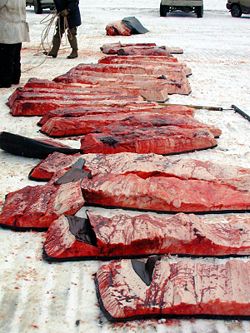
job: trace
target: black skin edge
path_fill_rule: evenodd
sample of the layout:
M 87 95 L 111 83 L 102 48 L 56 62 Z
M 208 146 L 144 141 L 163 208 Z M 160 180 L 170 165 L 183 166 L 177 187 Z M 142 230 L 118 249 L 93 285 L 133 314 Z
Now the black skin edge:
M 118 140 L 111 136 L 106 136 L 99 139 L 102 143 L 103 143 L 108 145 L 112 147 L 116 147 L 116 146 L 119 142 Z
M 160 255 L 156 253 L 137 255 L 130 255 L 124 256 L 120 255 L 116 256 L 115 255 L 109 256 L 90 256 L 72 257 L 58 258 L 49 256 L 43 248 L 43 259 L 48 262 L 58 263 L 63 262 L 72 262 L 92 260 L 108 261 L 112 260 L 133 259 L 139 259 L 148 258 L 148 256 L 158 256 L 159 258 L 165 254 L 160 254 Z M 172 253 L 171 256 L 176 256 L 179 258 L 200 259 L 212 258 L 217 259 L 243 258 L 249 257 L 250 253 L 249 255 L 245 254 L 246 255 L 231 254 L 218 256 L 210 255 L 196 255 L 182 254 L 178 254 Z M 165 256 L 171 254 L 167 253 L 166 252 Z
M 57 147 L 50 144 L 45 143 L 19 135 L 14 134 L 7 132 L 0 132 L 0 148 L 5 151 L 9 153 L 14 155 L 41 159 L 45 158 L 50 154 L 54 152 L 58 152 L 66 154 L 72 154 L 79 153 L 80 149 Z
M 70 169 L 61 177 L 54 182 L 55 185 L 59 185 L 77 181 L 87 177 L 90 179 L 91 179 L 91 173 L 84 170 L 83 169 L 85 162 L 86 161 L 82 158 L 79 158 L 76 163 L 72 165 Z
M 154 212 L 160 214 L 167 214 L 174 215 L 184 211 L 162 211 L 158 210 L 140 209 L 126 207 L 114 206 L 107 206 L 96 204 L 89 202 L 86 201 L 86 205 L 89 206 L 97 207 L 101 207 L 109 209 L 117 209 L 117 208 L 130 211 L 143 212 Z M 203 215 L 213 214 L 217 214 L 244 213 L 250 213 L 250 209 L 246 209 L 248 210 L 222 210 L 195 212 L 191 211 L 187 212 L 183 212 L 186 214 Z M 83 192 L 83 197 L 84 195 L 84 190 Z
M 97 246 L 97 240 L 96 235 L 92 226 L 88 218 L 82 218 L 75 216 L 66 216 L 67 219 L 69 224 L 69 229 L 71 233 L 75 236 L 78 241 L 83 242 L 89 244 L 93 246 Z
M 159 259 L 161 257 L 157 256 L 150 256 L 146 262 L 145 264 L 144 262 L 134 259 L 132 259 L 131 262 L 133 268 L 135 272 L 147 286 L 150 286 L 152 279 L 154 268 L 156 263 Z
M 31 231 L 42 232 L 47 231 L 48 228 L 38 228 L 33 226 L 31 227 L 20 227 L 12 225 L 8 225 L 0 224 L 0 226 L 2 229 L 6 229 L 18 232 L 24 232 Z

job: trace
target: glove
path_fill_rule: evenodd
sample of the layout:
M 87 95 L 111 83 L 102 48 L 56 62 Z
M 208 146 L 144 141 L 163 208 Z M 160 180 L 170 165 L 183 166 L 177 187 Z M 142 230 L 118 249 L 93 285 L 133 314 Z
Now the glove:
M 65 17 L 69 14 L 69 13 L 68 9 L 65 9 L 60 12 L 60 16 Z

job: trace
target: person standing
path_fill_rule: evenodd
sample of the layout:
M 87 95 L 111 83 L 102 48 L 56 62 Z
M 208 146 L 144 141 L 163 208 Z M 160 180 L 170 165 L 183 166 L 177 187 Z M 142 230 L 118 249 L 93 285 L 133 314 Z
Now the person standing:
M 11 87 L 12 84 L 19 84 L 20 79 L 21 75 L 21 54 L 22 42 L 29 42 L 29 31 L 28 24 L 26 21 L 26 0 L 0 0 L 0 88 L 6 88 Z
M 51 50 L 46 55 L 56 58 L 60 47 L 62 37 L 67 29 L 67 37 L 71 46 L 72 50 L 69 56 L 67 56 L 68 59 L 72 59 L 78 57 L 77 32 L 77 27 L 81 25 L 81 17 L 79 7 L 79 0 L 54 0 L 55 6 L 58 14 L 58 18 L 56 26 L 56 32 L 53 37 L 52 46 Z

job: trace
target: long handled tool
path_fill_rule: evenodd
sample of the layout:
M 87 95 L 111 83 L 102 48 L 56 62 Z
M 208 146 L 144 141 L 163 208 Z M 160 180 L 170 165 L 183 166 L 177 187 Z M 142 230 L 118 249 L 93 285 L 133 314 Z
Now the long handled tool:
M 250 115 L 249 115 L 237 107 L 238 106 L 232 105 L 233 110 L 237 113 L 239 114 L 244 118 L 249 121 L 250 121 Z
M 184 106 L 196 109 L 203 109 L 213 111 L 220 111 L 229 110 L 233 110 L 233 108 L 225 108 L 212 106 L 196 105 L 191 105 L 179 104 L 163 103 L 159 103 L 161 102 L 157 103 L 162 106 L 169 106 L 171 105 Z

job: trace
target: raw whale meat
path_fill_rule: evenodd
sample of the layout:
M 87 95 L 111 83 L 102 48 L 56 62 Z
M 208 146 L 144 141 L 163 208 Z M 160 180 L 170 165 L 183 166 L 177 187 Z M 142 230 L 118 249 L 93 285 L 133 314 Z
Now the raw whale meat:
M 250 210 L 250 191 L 235 187 L 227 183 L 203 180 L 195 179 L 182 179 L 172 176 L 167 177 L 155 174 L 146 178 L 131 173 L 124 175 L 118 175 L 112 174 L 95 176 L 91 180 L 84 178 L 81 184 L 85 201 L 89 205 L 93 204 L 108 207 L 116 207 L 169 212 L 199 212 L 232 211 L 243 211 Z
M 112 87 L 122 86 L 124 88 L 128 87 L 131 88 L 150 89 L 149 85 L 155 89 L 162 89 L 166 88 L 169 94 L 181 94 L 186 95 L 190 94 L 191 90 L 190 84 L 185 76 L 180 79 L 175 76 L 178 74 L 158 75 L 160 76 L 154 75 L 144 75 L 118 74 L 100 73 L 89 72 L 89 75 L 87 72 L 83 73 L 78 73 L 73 71 L 57 77 L 54 80 L 57 82 L 69 83 L 90 84 L 95 84 L 107 86 Z
M 138 101 L 142 101 L 142 99 L 139 95 L 139 92 L 137 95 L 119 94 L 115 94 L 110 92 L 106 93 L 105 92 L 101 93 L 99 92 L 95 93 L 94 91 L 90 92 L 83 93 L 77 92 L 79 93 L 75 93 L 59 92 L 61 93 L 55 92 L 48 91 L 50 92 L 43 92 L 34 90 L 33 92 L 28 92 L 24 91 L 18 95 L 16 95 L 16 98 L 9 101 L 9 106 L 12 107 L 15 102 L 19 100 L 26 100 L 24 101 L 33 100 L 51 100 L 49 99 L 57 100 L 76 101 L 79 103 L 87 101 L 108 100 L 121 100 Z
M 220 260 L 212 261 L 204 260 L 180 259 L 170 260 L 163 257 L 160 261 L 156 256 L 149 258 L 146 262 L 139 259 L 114 261 L 102 266 L 98 271 L 96 277 L 97 294 L 101 308 L 109 320 L 116 321 L 122 321 L 136 318 L 174 316 L 227 316 L 242 317 L 250 315 L 250 303 L 249 284 L 250 262 L 237 259 L 224 261 Z
M 85 72 L 89 73 L 93 72 L 93 74 L 97 73 L 120 74 L 143 75 L 164 75 L 175 78 L 176 77 L 185 79 L 186 74 L 184 69 L 180 67 L 172 66 L 170 67 L 160 63 L 145 66 L 141 64 L 134 64 L 123 62 L 125 63 L 114 63 L 108 64 L 104 63 L 92 64 L 80 64 L 74 68 L 69 71 L 72 73 L 78 73 L 84 74 Z
M 101 118 L 107 114 L 119 113 L 124 112 L 122 113 L 134 112 L 143 113 L 147 112 L 152 113 L 156 112 L 162 114 L 170 114 L 179 115 L 194 116 L 194 109 L 188 107 L 175 105 L 164 106 L 160 107 L 149 102 L 148 105 L 143 107 L 114 107 L 100 106 L 76 108 L 69 109 L 67 108 L 63 108 L 50 111 L 39 120 L 38 125 L 41 126 L 45 124 L 50 118 L 57 117 L 80 117 L 84 115 L 88 115 L 99 114 Z
M 101 174 L 109 174 L 122 175 L 135 174 L 145 179 L 156 175 L 166 177 L 175 177 L 184 180 L 201 180 L 213 183 L 222 184 L 239 191 L 249 191 L 250 187 L 250 169 L 224 164 L 218 164 L 207 161 L 202 161 L 191 159 L 175 159 L 161 155 L 149 154 L 122 153 L 114 154 L 88 154 L 82 155 L 78 154 L 72 155 L 66 155 L 59 153 L 53 153 L 44 160 L 39 163 L 30 173 L 30 178 L 37 180 L 49 180 L 57 173 L 61 170 L 65 172 L 81 158 L 85 160 L 84 168 L 90 172 L 94 176 Z
M 162 215 L 142 214 L 134 216 L 123 212 L 117 213 L 110 217 L 106 217 L 105 214 L 92 211 L 87 211 L 87 218 L 82 218 L 71 216 L 62 216 L 51 224 L 46 235 L 46 240 L 44 244 L 44 250 L 48 260 L 59 259 L 87 258 L 100 259 L 119 257 L 121 258 L 157 254 L 176 254 L 200 256 L 250 255 L 250 214 L 246 218 L 244 215 L 218 216 L 214 219 L 209 217 L 199 217 L 192 214 L 189 215 L 181 213 L 171 216 Z
M 140 21 L 135 17 L 126 17 L 121 20 L 113 22 L 107 25 L 105 29 L 106 30 L 106 34 L 109 35 L 113 36 L 118 35 L 129 36 L 133 34 L 143 34 L 149 31 L 140 23 Z
M 120 55 L 137 54 L 154 55 L 158 56 L 160 55 L 169 57 L 170 55 L 174 53 L 179 53 L 177 54 L 183 53 L 183 50 L 179 48 L 175 48 L 162 46 L 158 47 L 155 43 L 127 43 L 123 44 L 119 42 L 117 43 L 109 43 L 105 44 L 101 47 L 100 48 L 103 53 L 110 54 L 120 54 L 120 49 L 124 50 L 128 54 L 122 53 Z
M 205 129 L 182 128 L 175 126 L 165 126 L 159 127 L 143 128 L 120 126 L 116 126 L 109 125 L 103 133 L 91 133 L 81 138 L 81 151 L 84 153 L 99 153 L 112 154 L 122 152 L 132 152 L 142 154 L 152 153 L 161 154 L 173 154 L 193 151 L 215 147 L 217 144 L 213 134 L 209 131 Z
M 129 36 L 133 33 L 131 33 L 131 29 L 125 25 L 122 21 L 123 20 L 118 20 L 120 21 L 115 21 L 110 23 L 105 27 L 106 33 L 106 35 L 113 36 L 120 35 L 125 36 Z
M 76 182 L 70 182 L 65 184 L 57 185 L 53 183 L 49 183 L 45 185 L 37 186 L 29 186 L 14 192 L 7 194 L 3 209 L 0 215 L 0 225 L 9 227 L 15 229 L 31 228 L 34 229 L 45 229 L 62 214 L 74 214 L 84 206 L 84 200 L 81 192 L 80 181 Z
M 19 100 L 15 101 L 12 107 L 11 112 L 12 116 L 42 116 L 46 114 L 50 111 L 53 110 L 64 107 L 71 108 L 82 107 L 86 107 L 90 106 L 98 108 L 99 106 L 120 107 L 131 107 L 138 106 L 142 107 L 148 104 L 147 102 L 123 100 L 99 100 L 93 101 L 95 100 L 84 101 L 80 102 L 74 101 L 47 99 L 41 100 Z
M 97 132 L 105 132 L 108 125 L 112 125 L 112 127 L 123 126 L 127 126 L 143 128 L 175 126 L 186 129 L 201 129 L 208 130 L 216 137 L 220 136 L 221 132 L 218 128 L 204 124 L 196 120 L 192 117 L 179 115 L 153 113 L 133 112 L 122 113 L 116 112 L 117 113 L 107 114 L 101 118 L 99 114 L 95 115 L 86 115 L 79 117 L 55 117 L 48 120 L 41 128 L 41 132 L 52 137 L 58 137 L 82 135 Z
M 69 147 L 50 139 L 33 139 L 19 135 L 6 132 L 0 132 L 0 148 L 7 152 L 15 155 L 36 158 L 45 158 L 50 154 L 54 152 L 58 152 L 66 154 L 75 154 L 81 151 L 78 149 L 74 149 Z

